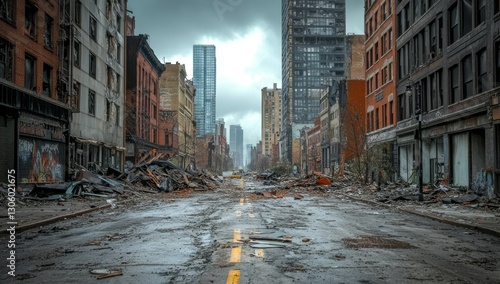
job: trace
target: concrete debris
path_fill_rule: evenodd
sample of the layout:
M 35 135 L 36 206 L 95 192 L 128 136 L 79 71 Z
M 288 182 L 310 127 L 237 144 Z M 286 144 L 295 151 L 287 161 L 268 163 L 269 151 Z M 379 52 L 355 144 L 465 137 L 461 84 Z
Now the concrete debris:
M 213 177 L 202 171 L 186 171 L 167 160 L 160 160 L 161 156 L 157 156 L 133 166 L 129 162 L 124 172 L 114 168 L 108 168 L 105 175 L 101 168 L 92 167 L 92 172 L 79 165 L 79 170 L 73 173 L 73 181 L 61 183 L 41 184 L 32 185 L 30 189 L 26 190 L 27 194 L 20 194 L 21 198 L 44 201 L 56 200 L 60 201 L 65 199 L 78 197 L 97 198 L 107 198 L 108 201 L 121 195 L 132 195 L 136 196 L 138 192 L 147 193 L 170 192 L 187 189 L 198 191 L 212 190 L 219 187 L 222 181 L 218 177 Z M 109 203 L 114 207 L 115 203 Z

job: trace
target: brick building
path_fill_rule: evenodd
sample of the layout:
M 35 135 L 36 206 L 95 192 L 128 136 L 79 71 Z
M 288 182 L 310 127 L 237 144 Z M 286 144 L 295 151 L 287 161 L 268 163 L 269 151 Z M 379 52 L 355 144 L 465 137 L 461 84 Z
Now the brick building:
M 160 62 L 149 45 L 147 35 L 137 35 L 127 36 L 127 63 L 126 106 L 125 116 L 127 149 L 126 160 L 135 163 L 145 156 L 154 156 L 161 153 L 168 155 L 170 147 L 165 145 L 161 145 L 159 138 L 159 106 L 160 102 L 159 79 L 165 69 L 164 65 Z
M 394 179 L 394 170 L 397 164 L 396 154 L 396 111 L 397 103 L 395 74 L 396 44 L 395 38 L 396 6 L 393 0 L 367 0 L 365 4 L 365 32 L 366 36 L 365 49 L 366 59 L 365 63 L 366 89 L 366 122 L 367 144 L 371 151 L 378 154 L 381 163 L 372 163 L 370 172 L 380 172 L 386 179 Z
M 61 91 L 57 76 L 61 68 L 58 55 L 59 25 L 59 2 L 54 0 L 41 1 L 36 5 L 28 1 L 11 1 L 4 1 L 0 13 L 0 75 L 0 173 L 0 182 L 7 182 L 7 172 L 12 169 L 16 170 L 17 184 L 64 181 L 68 172 L 68 162 L 70 109 L 67 98 Z

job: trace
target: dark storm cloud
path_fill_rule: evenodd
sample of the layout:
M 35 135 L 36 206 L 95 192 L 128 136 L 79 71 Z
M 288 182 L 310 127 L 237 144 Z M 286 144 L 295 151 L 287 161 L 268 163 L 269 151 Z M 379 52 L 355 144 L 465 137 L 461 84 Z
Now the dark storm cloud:
M 281 1 L 256 0 L 140 0 L 128 0 L 128 8 L 136 18 L 136 33 L 150 34 L 151 43 L 161 49 L 160 53 L 183 53 L 187 50 L 191 50 L 193 45 L 203 36 L 222 38 L 231 38 L 253 26 L 260 25 L 266 26 L 270 32 L 280 33 Z
M 260 138 L 260 94 L 263 87 L 272 88 L 275 82 L 281 88 L 281 0 L 128 0 L 128 10 L 132 11 L 136 24 L 136 34 L 150 34 L 150 44 L 159 59 L 173 62 L 178 61 L 187 67 L 188 77 L 192 77 L 192 44 L 215 44 L 217 60 L 217 118 L 224 118 L 227 127 L 232 124 L 241 124 L 245 134 L 245 143 L 257 143 Z M 363 33 L 363 0 L 346 0 L 346 24 L 348 33 Z

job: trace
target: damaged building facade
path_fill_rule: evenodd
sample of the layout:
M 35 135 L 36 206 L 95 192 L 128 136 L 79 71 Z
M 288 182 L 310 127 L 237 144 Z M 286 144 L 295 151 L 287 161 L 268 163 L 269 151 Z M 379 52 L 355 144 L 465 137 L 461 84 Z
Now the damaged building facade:
M 397 156 L 396 130 L 397 114 L 396 110 L 397 104 L 395 70 L 396 41 L 395 39 L 396 7 L 393 0 L 378 0 L 374 1 L 366 0 L 365 5 L 365 13 L 364 18 L 366 38 L 365 45 L 366 102 L 366 120 L 367 146 L 371 153 L 374 161 L 371 165 L 369 170 L 371 175 L 379 177 L 385 180 L 394 180 L 398 163 Z
M 124 33 L 124 22 L 126 7 L 126 2 L 122 0 L 94 1 L 79 1 L 67 0 L 60 1 L 62 33 L 61 38 L 61 52 L 63 59 L 61 77 L 61 88 L 69 98 L 72 111 L 70 157 L 72 167 L 77 168 L 82 166 L 90 170 L 106 169 L 108 167 L 123 169 L 125 147 L 124 142 L 124 85 L 125 67 L 124 52 L 125 48 Z
M 272 165 L 276 165 L 279 160 L 279 137 L 281 130 L 281 89 L 277 87 L 277 83 L 274 83 L 272 88 L 265 87 L 261 89 L 261 135 L 263 150 L 262 154 L 270 158 Z
M 159 140 L 161 145 L 167 146 L 167 155 L 173 158 L 172 162 L 183 168 L 192 168 L 196 167 L 196 123 L 194 119 L 194 107 L 195 89 L 192 81 L 187 79 L 187 75 L 185 65 L 178 62 L 174 64 L 170 63 L 164 63 L 165 70 L 162 74 L 159 80 L 160 90 L 159 117 L 160 121 L 160 135 Z
M 148 35 L 127 35 L 127 67 L 126 100 L 125 122 L 126 126 L 126 148 L 127 146 L 126 160 L 135 163 L 145 157 L 154 156 L 161 154 L 167 155 L 170 149 L 168 145 L 161 145 L 159 139 L 160 122 L 159 113 L 160 98 L 159 85 L 159 78 L 165 69 L 164 65 L 160 62 L 149 45 L 148 40 Z
M 441 180 L 456 186 L 468 188 L 476 192 L 488 194 L 499 193 L 500 177 L 500 107 L 498 98 L 500 93 L 499 85 L 500 71 L 500 20 L 500 5 L 498 1 L 431 1 L 402 0 L 398 2 L 396 10 L 398 122 L 396 129 L 399 159 L 399 175 L 403 180 L 412 181 L 419 164 L 422 164 L 423 184 Z M 417 147 L 422 144 L 421 152 Z
M 12 1 L 2 1 L 0 12 L 0 27 L 2 31 L 0 38 L 0 171 L 5 174 L 0 175 L 0 182 L 7 182 L 7 173 L 15 174 L 17 183 L 21 184 L 64 181 L 68 172 L 68 155 L 70 119 L 70 109 L 66 95 L 61 88 L 58 74 L 61 69 L 58 53 L 59 38 L 62 37 L 59 27 L 59 1 L 44 1 L 37 4 L 30 1 Z

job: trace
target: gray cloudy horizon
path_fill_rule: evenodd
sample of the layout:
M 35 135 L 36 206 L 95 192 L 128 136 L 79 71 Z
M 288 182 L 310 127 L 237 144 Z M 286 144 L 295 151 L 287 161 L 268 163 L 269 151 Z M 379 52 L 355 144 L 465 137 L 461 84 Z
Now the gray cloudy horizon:
M 240 124 L 244 132 L 244 143 L 254 145 L 260 141 L 260 99 L 261 89 L 265 87 L 272 88 L 275 82 L 281 88 L 281 0 L 128 0 L 128 9 L 135 18 L 135 34 L 148 34 L 150 45 L 161 62 L 178 62 L 186 65 L 188 78 L 192 78 L 192 49 L 194 44 L 212 44 L 216 45 L 217 69 L 217 84 L 216 119 L 224 118 L 227 130 L 229 125 Z M 364 12 L 362 0 L 346 0 L 347 33 L 363 34 L 364 30 L 363 18 Z

